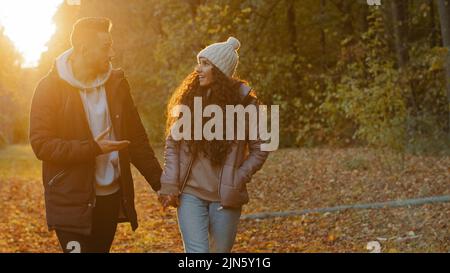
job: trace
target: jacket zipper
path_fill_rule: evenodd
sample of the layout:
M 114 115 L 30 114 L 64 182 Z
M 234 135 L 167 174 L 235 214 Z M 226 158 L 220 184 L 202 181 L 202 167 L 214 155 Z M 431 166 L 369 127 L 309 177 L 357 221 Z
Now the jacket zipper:
M 187 173 L 186 174 L 184 178 L 184 180 L 181 188 L 179 193 L 180 195 L 183 191 L 187 181 L 188 176 L 192 166 L 193 160 L 194 162 L 194 157 L 192 157 L 189 164 Z M 223 170 L 224 166 L 222 166 L 219 177 L 219 181 L 218 190 L 219 199 L 221 199 L 220 194 L 220 188 L 222 177 Z M 217 210 L 219 211 L 223 209 L 223 208 L 222 204 Z
M 181 188 L 179 193 L 180 195 L 183 191 L 187 181 L 192 165 L 193 161 L 194 161 L 194 157 L 192 157 L 189 164 L 187 173 L 186 174 L 184 178 L 184 180 Z
M 224 167 L 224 165 L 223 165 L 220 172 L 219 178 L 218 193 L 219 199 L 221 200 L 220 190 L 222 179 L 222 175 Z M 223 208 L 222 204 L 217 210 L 218 211 L 222 210 Z
M 95 182 L 96 184 L 95 177 L 95 173 L 94 171 L 93 179 L 94 183 L 92 183 L 92 189 L 94 197 L 93 198 L 91 203 L 91 200 L 88 204 L 89 207 L 95 208 L 96 204 L 96 196 L 95 191 L 96 193 Z
M 219 178 L 219 182 L 218 191 L 219 199 L 221 200 L 220 188 L 221 188 L 222 177 L 223 171 L 225 164 L 223 164 L 221 170 Z M 223 205 L 222 205 L 216 210 L 219 211 L 224 209 Z
M 58 181 L 58 179 L 62 177 L 65 173 L 65 170 L 63 170 L 61 171 L 52 178 L 48 183 L 49 186 L 51 186 Z

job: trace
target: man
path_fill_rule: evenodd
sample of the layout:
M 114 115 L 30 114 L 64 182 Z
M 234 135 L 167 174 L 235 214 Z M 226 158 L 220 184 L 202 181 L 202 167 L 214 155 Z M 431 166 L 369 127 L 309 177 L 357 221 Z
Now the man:
M 151 147 L 130 93 L 130 88 L 122 70 L 112 69 L 111 60 L 114 55 L 110 31 L 112 22 L 106 18 L 90 18 L 81 18 L 74 24 L 71 39 L 72 48 L 65 52 L 57 58 L 51 71 L 39 83 L 33 96 L 30 119 L 30 140 L 32 148 L 38 159 L 42 160 L 43 181 L 45 192 L 46 213 L 49 230 L 55 230 L 59 241 L 64 252 L 109 252 L 116 230 L 117 222 L 130 222 L 134 231 L 138 225 L 134 202 L 134 190 L 130 167 L 130 162 L 140 171 L 155 192 L 160 189 L 161 168 Z

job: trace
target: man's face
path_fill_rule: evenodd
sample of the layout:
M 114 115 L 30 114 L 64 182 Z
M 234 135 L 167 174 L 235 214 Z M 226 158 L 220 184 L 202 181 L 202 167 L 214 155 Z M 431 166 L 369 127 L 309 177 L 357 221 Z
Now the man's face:
M 97 34 L 97 40 L 93 41 L 87 46 L 85 48 L 84 53 L 84 57 L 87 63 L 96 73 L 101 74 L 107 72 L 109 68 L 109 64 L 115 53 L 112 48 L 113 41 L 110 32 L 102 32 Z

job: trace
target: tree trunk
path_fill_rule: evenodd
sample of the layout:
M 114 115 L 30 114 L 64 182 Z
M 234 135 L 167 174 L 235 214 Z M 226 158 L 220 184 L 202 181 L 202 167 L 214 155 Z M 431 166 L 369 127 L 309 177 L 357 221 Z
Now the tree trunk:
M 362 5 L 360 8 L 360 19 L 361 31 L 359 32 L 363 33 L 367 32 L 368 28 L 368 24 L 367 17 L 369 13 L 368 10 L 368 5 Z
M 450 135 L 450 17 L 449 19 L 450 13 L 450 5 L 449 1 L 443 0 L 437 0 L 440 18 L 441 32 L 442 39 L 443 43 L 443 46 L 447 48 L 446 69 L 446 77 L 447 97 L 448 105 L 447 109 L 448 113 L 447 130 L 449 137 Z
M 289 53 L 294 56 L 293 65 L 293 70 L 294 80 L 296 83 L 294 87 L 296 88 L 296 92 L 300 92 L 300 85 L 298 84 L 301 80 L 300 72 L 298 68 L 299 60 L 299 56 L 297 38 L 298 34 L 296 22 L 296 18 L 295 1 L 286 0 L 287 7 L 286 14 L 288 39 L 289 39 L 288 43 L 288 47 Z
M 391 7 L 393 26 L 394 33 L 395 47 L 397 58 L 399 68 L 403 69 L 408 62 L 409 57 L 407 47 L 407 35 L 408 31 L 407 24 L 407 2 L 403 1 L 391 1 Z
M 437 44 L 436 26 L 435 21 L 435 9 L 434 2 L 433 0 L 429 0 L 430 13 L 430 17 L 429 26 L 431 32 L 430 37 L 430 48 L 434 48 Z
M 327 61 L 326 54 L 326 34 L 324 28 L 325 28 L 324 24 L 325 18 L 325 10 L 326 0 L 320 0 L 320 22 L 321 28 L 320 32 L 321 36 L 320 35 L 321 51 L 321 65 L 324 72 L 326 71 L 326 59 Z
M 295 1 L 293 1 L 287 0 L 287 27 L 289 35 L 289 43 L 290 51 L 293 55 L 298 53 L 297 46 L 297 35 L 296 20 L 295 5 Z
M 418 109 L 414 93 L 415 86 L 405 73 L 409 61 L 408 42 L 408 1 L 390 1 L 390 8 L 392 24 L 394 42 L 397 64 L 402 76 L 402 81 L 409 86 L 409 90 L 405 94 L 404 100 L 406 107 L 406 132 L 404 141 L 406 150 L 409 150 L 410 146 L 410 139 L 414 138 L 416 130 L 415 116 L 418 114 Z

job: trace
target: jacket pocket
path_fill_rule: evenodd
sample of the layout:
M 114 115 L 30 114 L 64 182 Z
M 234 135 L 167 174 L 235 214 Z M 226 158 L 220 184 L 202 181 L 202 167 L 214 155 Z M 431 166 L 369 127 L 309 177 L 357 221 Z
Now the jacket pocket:
M 249 199 L 248 193 L 246 189 L 240 190 L 234 187 L 230 187 L 226 185 L 222 185 L 221 188 L 221 202 L 222 206 L 227 207 L 239 207 L 247 203 L 248 203 Z
M 241 191 L 245 190 L 245 185 L 250 181 L 250 177 L 248 176 L 246 172 L 239 168 L 235 168 L 234 172 L 233 183 L 234 187 L 235 187 Z
M 95 188 L 95 177 L 91 167 L 84 164 L 79 165 L 65 166 L 62 170 L 58 170 L 56 174 L 52 176 L 46 185 L 46 198 L 50 207 L 69 206 L 79 206 L 86 205 L 92 201 Z
M 53 186 L 57 183 L 61 181 L 62 181 L 62 179 L 66 174 L 67 173 L 66 169 L 63 169 L 63 170 L 59 172 L 52 178 L 51 178 L 47 184 L 49 185 L 47 186 Z

